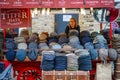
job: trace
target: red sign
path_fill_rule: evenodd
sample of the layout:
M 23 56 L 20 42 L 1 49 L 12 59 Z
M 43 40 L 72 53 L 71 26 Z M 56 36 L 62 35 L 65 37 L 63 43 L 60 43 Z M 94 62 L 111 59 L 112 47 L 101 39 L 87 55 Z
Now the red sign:
M 55 7 L 55 3 L 54 0 L 42 0 L 42 4 L 41 7 L 44 8 L 54 8 Z
M 70 7 L 75 8 L 84 7 L 83 0 L 70 0 Z
M 12 3 L 12 7 L 15 7 L 13 8 L 17 7 L 17 8 L 25 6 L 24 5 L 24 1 L 22 0 L 13 0 Z
M 25 27 L 30 27 L 31 25 L 31 20 L 30 9 L 26 9 L 28 8 L 24 9 L 0 9 L 1 14 L 0 12 L 0 18 L 1 28 L 12 28 Z
M 12 3 L 10 0 L 9 1 L 7 0 L 0 0 L 0 8 L 4 7 L 5 8 L 11 7 Z
M 107 7 L 114 7 L 114 0 L 0 0 L 0 8 L 64 8 L 62 7 L 67 8 L 82 8 L 80 7 L 84 8 L 83 7 L 87 8 L 94 7 L 92 8 Z
M 100 7 L 100 1 L 98 0 L 84 0 L 84 3 L 85 7 L 90 8 L 91 7 L 95 8 L 96 7 Z
M 104 7 L 114 7 L 114 0 L 100 0 L 100 5 Z
M 38 7 L 42 4 L 42 0 L 26 0 L 24 1 L 25 5 L 25 8 L 29 8 L 29 7 L 33 8 L 37 8 Z
M 66 8 L 70 7 L 69 4 L 70 1 L 68 0 L 54 0 L 56 1 L 55 6 L 56 4 L 56 8 Z M 73 7 L 72 5 L 71 7 Z

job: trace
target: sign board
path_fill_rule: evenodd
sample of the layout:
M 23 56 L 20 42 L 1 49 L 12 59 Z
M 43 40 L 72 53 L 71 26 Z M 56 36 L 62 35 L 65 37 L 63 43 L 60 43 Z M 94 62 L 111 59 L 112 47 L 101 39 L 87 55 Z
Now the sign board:
M 31 25 L 31 20 L 30 9 L 24 8 L 26 9 L 23 8 L 21 9 L 0 9 L 0 18 L 1 28 L 12 28 L 25 27 L 30 27 Z
M 77 8 L 82 7 L 84 7 L 84 3 L 83 0 L 70 0 L 70 4 L 69 2 L 70 7 L 76 8 L 77 6 Z
M 114 0 L 0 0 L 0 8 L 88 8 L 93 7 L 93 8 L 108 7 L 114 7 Z M 119 4 L 118 5 L 119 7 Z
M 95 8 L 93 7 L 100 7 L 100 1 L 98 0 L 84 0 L 84 3 L 85 7 L 89 8 L 91 7 Z
M 42 0 L 42 4 L 41 7 L 43 8 L 47 8 L 45 7 L 49 8 L 52 8 L 53 7 L 54 9 L 55 5 L 55 0 Z
M 114 0 L 100 0 L 100 6 L 105 7 L 114 7 Z

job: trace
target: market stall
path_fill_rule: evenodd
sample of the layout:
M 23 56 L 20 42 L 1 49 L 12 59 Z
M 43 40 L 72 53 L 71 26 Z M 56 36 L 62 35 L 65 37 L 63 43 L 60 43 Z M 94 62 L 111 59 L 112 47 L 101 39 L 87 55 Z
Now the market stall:
M 47 8 L 51 8 L 51 14 L 52 12 L 52 8 L 56 10 L 62 8 L 71 8 L 97 8 L 94 10 L 100 9 L 104 9 L 103 11 L 107 8 L 108 10 L 108 7 L 114 8 L 114 0 L 92 0 L 94 1 L 88 0 L 54 0 L 20 0 L 9 0 L 5 1 L 4 0 L 0 1 L 0 28 L 3 29 L 4 41 L 4 43 L 1 48 L 3 53 L 4 59 L 0 60 L 7 61 L 5 60 L 10 61 L 13 67 L 14 72 L 14 76 L 18 80 L 34 80 L 32 79 L 39 80 L 56 80 L 60 79 L 65 80 L 74 79 L 78 80 L 82 79 L 87 80 L 94 80 L 94 79 L 96 75 L 97 80 L 101 80 L 100 76 L 103 75 L 98 72 L 100 67 L 98 67 L 98 63 L 103 62 L 109 62 L 105 64 L 109 67 L 108 72 L 106 74 L 110 77 L 102 77 L 111 80 L 113 76 L 109 76 L 112 74 L 111 68 L 110 61 L 115 61 L 117 57 L 116 56 L 117 53 L 115 49 L 109 49 L 113 47 L 111 43 L 113 30 L 112 22 L 117 19 L 111 21 L 107 21 L 107 18 L 106 20 L 108 24 L 110 22 L 109 28 L 110 26 L 110 44 L 108 44 L 106 39 L 105 39 L 103 35 L 101 35 L 97 29 L 97 33 L 94 30 L 95 25 L 90 23 L 96 23 L 97 21 L 101 23 L 97 23 L 100 31 L 101 30 L 102 30 L 104 26 L 104 21 L 98 19 L 103 14 L 98 14 L 97 18 L 94 12 L 98 13 L 97 12 L 93 10 L 89 10 L 85 13 L 87 14 L 82 13 L 82 9 L 81 10 L 81 12 L 78 12 L 79 17 L 78 18 L 78 23 L 83 27 L 79 28 L 81 29 L 80 34 L 80 42 L 79 40 L 78 33 L 74 32 L 74 31 L 69 34 L 69 37 L 64 34 L 61 34 L 63 30 L 62 31 L 63 27 L 59 28 L 58 27 L 59 23 L 57 22 L 56 18 L 54 18 L 55 14 L 48 16 L 48 13 L 38 15 L 38 12 L 35 12 L 36 9 L 31 9 L 34 8 L 39 8 L 36 10 L 40 10 L 41 13 L 44 9 L 48 11 L 50 10 Z M 68 24 L 70 18 L 75 16 L 72 16 L 74 15 L 63 13 L 64 18 L 60 22 L 64 22 Z M 23 27 L 27 27 L 21 31 L 21 32 L 16 29 L 23 28 Z M 34 11 L 34 17 L 32 17 L 31 12 Z M 55 29 L 61 30 L 58 34 L 56 30 Z M 58 21 L 62 17 L 57 16 Z M 119 11 L 118 10 L 116 17 L 117 18 L 119 13 Z M 93 14 L 96 20 L 98 21 L 93 20 Z M 114 57 L 109 56 L 109 54 L 114 55 Z M 34 28 L 35 32 L 31 31 Z M 87 18 L 92 17 L 91 20 Z M 108 51 L 112 51 L 115 53 L 110 52 Z M 89 30 L 89 27 L 93 27 L 91 28 Z M 83 17 L 83 22 L 82 23 L 82 19 Z M 37 27 L 32 27 L 34 26 L 38 26 Z M 85 21 L 84 19 L 85 17 L 86 19 Z M 36 22 L 39 21 L 40 19 L 40 22 Z M 67 44 L 62 44 L 65 43 Z

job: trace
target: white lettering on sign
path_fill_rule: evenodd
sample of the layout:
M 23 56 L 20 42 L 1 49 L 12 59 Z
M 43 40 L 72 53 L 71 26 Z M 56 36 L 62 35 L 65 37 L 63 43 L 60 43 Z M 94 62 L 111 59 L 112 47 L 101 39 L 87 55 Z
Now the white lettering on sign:
M 0 4 L 4 4 L 2 5 L 6 4 L 6 5 L 11 3 L 7 2 L 0 2 Z
M 19 18 L 27 18 L 27 13 L 26 12 L 22 12 L 20 13 L 1 13 L 1 19 L 5 20 L 6 19 Z
M 83 4 L 83 2 L 71 2 L 71 4 Z
M 28 17 L 26 12 L 24 11 L 23 11 L 13 12 L 15 11 L 9 12 L 10 11 L 1 13 L 1 20 L 6 20 L 7 22 L 5 23 L 10 24 L 14 24 L 12 23 L 17 24 L 19 23 L 19 25 L 22 21 L 22 19 L 27 19 Z
M 113 3 L 113 1 L 101 1 L 101 3 Z
M 40 4 L 37 2 L 26 2 L 26 4 Z
M 95 4 L 100 2 L 98 1 L 87 1 L 88 5 L 90 3 Z
M 65 1 L 59 1 L 60 4 L 65 4 L 67 2 Z
M 44 2 L 43 0 L 43 4 L 53 4 L 53 2 Z
M 21 2 L 14 2 L 14 5 L 21 5 L 23 3 Z

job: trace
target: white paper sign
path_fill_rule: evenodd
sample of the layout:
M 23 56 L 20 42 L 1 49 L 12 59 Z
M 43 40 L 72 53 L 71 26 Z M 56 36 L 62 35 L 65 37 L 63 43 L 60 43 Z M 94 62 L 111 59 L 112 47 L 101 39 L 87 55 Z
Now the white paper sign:
M 68 21 L 66 22 L 70 21 L 70 18 L 72 18 L 72 15 L 63 15 L 63 21 Z

